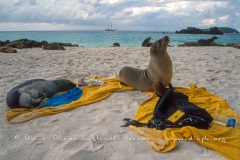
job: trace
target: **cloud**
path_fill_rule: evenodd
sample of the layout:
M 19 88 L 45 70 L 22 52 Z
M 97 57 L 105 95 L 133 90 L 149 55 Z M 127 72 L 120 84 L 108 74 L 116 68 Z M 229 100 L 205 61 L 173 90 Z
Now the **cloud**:
M 173 31 L 185 28 L 189 26 L 198 27 L 203 27 L 215 25 L 225 25 L 240 30 L 239 25 L 240 27 L 239 21 L 235 20 L 240 16 L 239 8 L 240 2 L 235 0 L 221 1 L 223 0 L 197 0 L 199 1 L 191 0 L 182 0 L 184 1 L 176 0 L 15 0 L 11 1 L 7 0 L 1 0 L 0 13 L 0 24 L 1 22 L 0 30 L 6 30 L 14 26 L 13 24 L 19 24 L 19 27 L 30 29 L 24 24 L 39 24 L 39 26 L 43 26 L 50 25 L 44 28 L 60 29 L 64 27 L 61 26 L 72 28 L 99 29 L 104 29 L 107 25 L 108 22 L 112 22 L 119 30 L 165 30 L 173 30 Z
M 153 13 L 158 11 L 161 10 L 161 7 L 149 6 L 144 6 L 142 7 L 133 7 L 124 9 L 123 12 L 127 12 L 131 13 L 131 16 L 135 16 L 142 15 L 147 13 L 151 13 L 149 12 Z
M 226 23 L 229 17 L 229 15 L 224 15 L 226 16 L 219 17 L 218 20 L 219 21 L 223 23 Z
M 216 18 L 217 19 L 205 19 L 200 22 L 199 26 L 214 26 L 218 25 L 222 26 L 222 25 L 226 24 L 229 17 L 229 15 L 224 15 L 224 16 Z
M 212 26 L 216 25 L 216 19 L 204 19 L 204 21 L 203 19 L 199 25 L 202 26 Z

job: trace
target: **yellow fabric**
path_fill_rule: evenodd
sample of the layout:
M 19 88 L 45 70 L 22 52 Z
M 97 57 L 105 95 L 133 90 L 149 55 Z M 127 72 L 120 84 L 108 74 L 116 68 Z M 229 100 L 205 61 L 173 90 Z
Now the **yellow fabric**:
M 97 78 L 104 81 L 105 82 L 103 86 L 98 86 L 90 87 L 86 86 L 82 87 L 83 93 L 79 100 L 74 101 L 69 104 L 64 105 L 57 107 L 47 107 L 39 109 L 38 108 L 30 109 L 22 108 L 12 109 L 8 111 L 5 115 L 7 119 L 8 123 L 13 123 L 11 124 L 17 123 L 21 123 L 40 117 L 47 115 L 55 114 L 73 109 L 79 107 L 97 102 L 110 96 L 114 91 L 121 90 L 133 90 L 133 88 L 131 87 L 120 85 L 119 80 L 118 78 L 107 78 L 109 79 Z
M 177 144 L 178 140 L 191 141 L 195 141 L 201 145 L 205 147 L 209 148 L 215 151 L 229 159 L 236 159 L 236 160 L 240 158 L 240 129 L 230 127 L 226 127 L 212 122 L 210 130 L 203 130 L 188 126 L 180 128 L 169 128 L 162 131 L 154 129 L 142 127 L 138 127 L 130 126 L 130 129 L 147 138 L 149 143 L 156 151 L 161 152 L 166 152 L 174 148 Z M 240 118 L 238 114 L 230 109 L 226 101 L 223 99 L 211 93 L 207 92 L 205 88 L 197 88 L 195 84 L 190 84 L 190 89 L 182 88 L 177 88 L 177 91 L 185 94 L 189 96 L 189 101 L 200 107 L 206 109 L 212 116 L 216 113 L 236 118 L 238 122 L 240 122 Z M 141 121 L 139 122 L 147 123 L 152 117 L 155 106 L 159 98 L 155 94 L 151 94 L 151 98 L 141 104 L 133 120 Z
M 167 152 L 174 148 L 177 144 L 178 140 L 195 141 L 201 145 L 214 150 L 229 159 L 239 159 L 240 155 L 240 129 L 222 126 L 218 124 L 212 123 L 210 130 L 202 130 L 187 126 L 182 128 L 169 128 L 162 131 L 149 128 L 130 126 L 130 129 L 147 138 L 150 145 L 158 152 Z M 47 115 L 55 114 L 86 105 L 97 102 L 110 96 L 114 91 L 131 90 L 134 88 L 120 85 L 118 78 L 111 78 L 107 79 L 99 79 L 104 80 L 105 84 L 102 86 L 90 87 L 82 87 L 83 91 L 83 94 L 80 99 L 71 103 L 57 107 L 52 107 L 37 109 L 26 109 L 22 108 L 9 110 L 5 115 L 9 123 L 22 123 L 30 120 L 36 118 Z M 226 101 L 219 97 L 206 91 L 206 88 L 197 88 L 195 84 L 190 84 L 190 89 L 177 87 L 177 91 L 188 95 L 190 101 L 198 106 L 206 109 L 212 116 L 217 113 L 235 118 L 240 122 L 240 118 L 238 114 L 230 109 Z M 152 117 L 155 106 L 158 100 L 157 96 L 151 92 L 148 92 L 150 98 L 142 103 L 139 107 L 134 118 L 136 120 L 145 123 L 147 123 Z

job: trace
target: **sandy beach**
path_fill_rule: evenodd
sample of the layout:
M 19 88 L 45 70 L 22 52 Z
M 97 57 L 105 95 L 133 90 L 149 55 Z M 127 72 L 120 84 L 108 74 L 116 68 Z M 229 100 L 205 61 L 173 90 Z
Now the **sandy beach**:
M 110 97 L 99 102 L 66 112 L 34 119 L 28 122 L 17 124 L 8 124 L 4 115 L 10 109 L 5 106 L 5 99 L 8 92 L 11 88 L 27 80 L 35 78 L 41 78 L 52 80 L 59 78 L 66 78 L 75 82 L 79 81 L 82 77 L 90 77 L 94 75 L 106 78 L 111 77 L 117 77 L 120 69 L 126 65 L 143 69 L 147 67 L 150 59 L 149 48 L 135 47 L 66 47 L 66 50 L 42 50 L 41 48 L 25 49 L 19 49 L 17 53 L 0 53 L 0 134 L 0 159 L 18 160 L 21 159 L 47 160 L 51 159 L 55 160 L 96 159 L 109 159 L 113 160 L 138 159 L 150 160 L 159 159 L 198 160 L 202 159 L 211 160 L 215 159 L 220 160 L 227 159 L 214 151 L 201 146 L 193 141 L 180 141 L 177 147 L 170 151 L 165 153 L 158 153 L 144 140 L 137 140 L 140 136 L 129 129 L 121 127 L 123 118 L 129 117 L 133 117 L 139 105 L 145 100 L 149 98 L 148 94 L 138 91 L 125 91 L 113 93 Z M 194 83 L 199 87 L 205 87 L 208 91 L 225 99 L 234 111 L 235 110 L 240 115 L 240 50 L 230 47 L 169 47 L 168 52 L 173 62 L 173 77 L 172 82 L 173 86 L 182 87 L 187 87 L 190 82 Z

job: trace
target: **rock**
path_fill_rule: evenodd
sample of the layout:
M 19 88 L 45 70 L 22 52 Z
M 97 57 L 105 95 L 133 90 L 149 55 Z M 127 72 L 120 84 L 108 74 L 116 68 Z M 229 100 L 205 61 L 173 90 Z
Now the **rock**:
M 42 48 L 43 43 L 49 43 L 45 41 L 40 42 L 32 40 L 29 41 L 27 41 L 25 45 L 26 48 Z
M 5 42 L 4 41 L 0 41 L 0 47 L 3 46 L 4 46 Z
M 229 43 L 225 46 L 229 46 L 235 48 L 240 49 L 240 45 L 237 43 Z
M 5 46 L 19 49 L 26 48 L 41 48 L 51 50 L 64 50 L 66 49 L 62 46 L 73 47 L 78 47 L 78 45 L 76 44 L 74 45 L 70 43 L 65 43 L 59 42 L 49 43 L 46 41 L 39 42 L 34 40 L 30 40 L 25 38 L 24 39 L 20 39 L 16 40 L 10 42 L 9 40 L 5 41 L 0 41 L 0 47 L 3 46 Z
M 42 45 L 42 49 L 45 50 L 64 50 L 66 49 L 62 46 L 58 46 L 60 45 L 57 43 L 43 43 Z
M 240 49 L 240 45 L 236 43 L 234 43 L 233 42 L 232 47 L 239 49 Z
M 114 44 L 113 42 L 113 47 L 120 47 L 120 43 L 116 42 Z
M 0 46 L 4 46 L 10 43 L 10 41 L 8 40 L 4 41 L 0 41 Z

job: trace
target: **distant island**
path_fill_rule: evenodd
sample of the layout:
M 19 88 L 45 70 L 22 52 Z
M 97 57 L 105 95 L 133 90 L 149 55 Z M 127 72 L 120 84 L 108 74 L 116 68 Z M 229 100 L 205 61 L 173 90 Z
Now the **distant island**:
M 224 33 L 238 33 L 240 32 L 236 30 L 231 28 L 225 27 L 219 27 L 220 30 Z
M 212 27 L 208 29 L 201 29 L 193 27 L 187 27 L 187 29 L 179 30 L 181 31 L 176 31 L 176 33 L 181 34 L 206 34 L 221 35 L 225 33 L 240 33 L 236 30 L 231 28 L 223 27 Z

